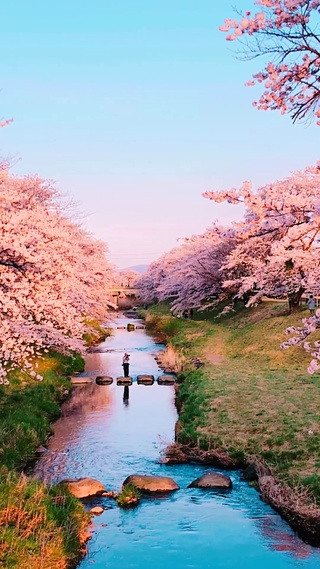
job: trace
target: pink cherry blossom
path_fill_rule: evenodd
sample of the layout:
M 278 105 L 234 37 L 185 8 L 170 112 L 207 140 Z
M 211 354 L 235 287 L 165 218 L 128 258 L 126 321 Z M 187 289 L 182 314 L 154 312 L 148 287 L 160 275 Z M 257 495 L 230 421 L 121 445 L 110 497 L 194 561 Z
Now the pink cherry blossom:
M 303 293 L 318 291 L 320 280 L 320 168 L 318 164 L 281 180 L 270 183 L 255 190 L 250 181 L 245 181 L 240 188 L 218 191 L 206 191 L 203 197 L 218 203 L 225 201 L 245 208 L 243 219 L 229 227 L 214 225 L 203 234 L 184 239 L 180 244 L 151 264 L 148 271 L 134 284 L 140 289 L 142 301 L 147 302 L 170 300 L 173 311 L 178 312 L 191 308 L 204 309 L 224 298 L 231 300 L 227 308 L 231 311 L 234 301 L 241 300 L 248 306 L 260 301 L 263 296 L 288 298 L 289 310 L 298 310 Z M 292 337 L 282 344 L 282 349 L 301 344 L 312 359 L 309 369 L 310 374 L 320 368 L 320 341 L 308 342 L 309 336 L 320 328 L 320 309 L 315 315 L 302 320 L 302 326 L 288 328 L 286 333 Z
M 136 285 L 139 289 L 143 302 L 149 302 L 170 299 L 173 311 L 178 312 L 192 308 L 204 309 L 213 304 L 224 294 L 222 283 L 225 276 L 221 270 L 223 264 L 234 243 L 234 230 L 215 225 L 200 235 L 195 235 L 184 240 L 180 245 L 162 256 L 150 266 L 148 271 L 137 281 Z
M 18 367 L 28 370 L 31 376 L 41 380 L 41 376 L 32 370 L 34 357 L 49 349 L 55 349 L 63 352 L 74 351 L 84 352 L 83 335 L 90 329 L 89 318 L 96 318 L 101 322 L 105 320 L 111 300 L 106 289 L 114 283 L 114 271 L 106 256 L 107 252 L 104 244 L 96 240 L 82 228 L 79 222 L 67 215 L 68 205 L 53 186 L 37 177 L 16 178 L 9 175 L 4 169 L 0 174 L 0 230 L 1 234 L 0 265 L 0 382 L 3 382 L 8 371 Z
M 282 114 L 289 113 L 294 120 L 307 118 L 311 112 L 317 115 L 320 105 L 320 93 L 318 86 L 320 75 L 320 47 L 317 29 L 317 20 L 319 16 L 320 0 L 256 0 L 255 4 L 263 9 L 253 15 L 248 11 L 240 15 L 239 21 L 228 18 L 219 29 L 227 34 L 226 39 L 232 41 L 247 36 L 248 42 L 244 44 L 248 59 L 261 55 L 270 55 L 273 59 L 267 64 L 263 70 L 253 75 L 253 80 L 245 84 L 251 86 L 258 83 L 264 83 L 264 91 L 258 100 L 253 103 L 259 110 L 279 110 Z

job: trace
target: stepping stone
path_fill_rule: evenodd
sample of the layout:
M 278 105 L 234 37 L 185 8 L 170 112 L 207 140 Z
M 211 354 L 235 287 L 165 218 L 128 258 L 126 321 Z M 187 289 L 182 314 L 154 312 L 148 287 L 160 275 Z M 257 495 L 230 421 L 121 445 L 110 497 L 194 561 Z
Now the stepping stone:
M 135 329 L 135 325 L 133 324 L 129 324 L 131 323 L 127 324 L 127 330 L 130 331 L 134 331 Z
M 74 375 L 76 376 L 71 376 L 71 378 L 70 379 L 72 384 L 75 385 L 92 384 L 93 382 L 93 378 L 89 376 L 80 376 Z
M 137 325 L 136 327 L 137 331 L 139 329 L 140 330 L 141 329 L 145 329 L 145 326 Z
M 154 381 L 154 376 L 152 375 L 138 375 L 137 378 L 137 382 L 138 384 L 147 385 L 153 385 Z
M 124 326 L 117 326 L 117 329 L 121 330 L 125 330 L 127 328 Z
M 158 377 L 157 381 L 159 385 L 172 385 L 176 383 L 176 379 L 174 376 L 170 375 L 163 375 Z
M 132 385 L 132 377 L 124 377 L 120 376 L 122 377 L 118 377 L 116 381 L 118 386 L 127 386 Z
M 109 376 L 100 376 L 96 377 L 96 383 L 99 385 L 111 385 L 113 382 L 113 378 Z

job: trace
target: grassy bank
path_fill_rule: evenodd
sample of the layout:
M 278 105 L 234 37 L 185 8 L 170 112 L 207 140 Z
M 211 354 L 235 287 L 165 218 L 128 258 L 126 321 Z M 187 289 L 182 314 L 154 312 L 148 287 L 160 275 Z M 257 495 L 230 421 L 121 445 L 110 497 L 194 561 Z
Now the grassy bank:
M 0 386 L 0 567 L 26 569 L 33 567 L 52 569 L 63 569 L 74 565 L 78 559 L 83 541 L 88 520 L 80 503 L 61 489 L 47 489 L 42 484 L 28 479 L 17 472 L 34 456 L 35 449 L 46 441 L 52 422 L 57 419 L 60 413 L 60 404 L 72 387 L 66 377 L 74 372 L 83 368 L 83 361 L 78 355 L 73 358 L 56 354 L 47 354 L 44 359 L 36 361 L 38 373 L 43 376 L 43 381 L 31 380 L 21 373 L 11 374 L 9 386 Z
M 293 488 L 307 488 L 320 505 L 320 374 L 310 376 L 306 370 L 309 359 L 301 347 L 295 347 L 288 350 L 280 350 L 279 345 L 285 339 L 284 331 L 287 326 L 297 324 L 307 312 L 287 316 L 282 303 L 266 302 L 255 308 L 244 309 L 240 306 L 235 312 L 217 319 L 218 311 L 202 315 L 196 314 L 194 320 L 174 319 L 169 314 L 167 305 L 158 305 L 146 313 L 147 327 L 185 356 L 185 370 L 180 376 L 181 383 L 177 395 L 180 412 L 181 430 L 177 438 L 181 442 L 191 442 L 204 449 L 217 448 L 242 461 L 258 458 L 271 468 L 279 480 Z M 199 358 L 205 365 L 199 369 L 194 369 L 191 358 Z
M 98 320 L 90 318 L 86 318 L 85 322 L 90 328 L 90 332 L 84 333 L 83 339 L 87 346 L 93 346 L 98 344 L 106 340 L 106 338 L 110 336 L 111 330 L 107 328 L 102 327 Z

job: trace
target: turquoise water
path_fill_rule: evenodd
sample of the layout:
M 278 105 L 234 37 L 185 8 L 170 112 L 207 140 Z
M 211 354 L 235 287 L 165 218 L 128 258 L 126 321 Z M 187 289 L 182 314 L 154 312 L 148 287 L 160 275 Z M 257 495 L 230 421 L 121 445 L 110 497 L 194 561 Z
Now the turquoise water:
M 51 482 L 56 482 L 67 476 L 75 477 L 88 476 L 101 480 L 108 490 L 119 490 L 124 479 L 134 473 L 171 476 L 180 486 L 180 490 L 170 495 L 144 498 L 135 510 L 120 510 L 111 499 L 99 498 L 87 502 L 86 506 L 101 505 L 107 508 L 101 516 L 93 518 L 93 532 L 87 557 L 79 565 L 80 569 L 98 568 L 127 569 L 201 569 L 209 567 L 217 569 L 268 569 L 320 569 L 320 551 L 302 542 L 284 521 L 268 506 L 261 501 L 256 491 L 243 481 L 240 472 L 228 472 L 233 481 L 233 491 L 225 493 L 186 488 L 190 482 L 208 470 L 200 465 L 160 465 L 159 459 L 163 450 L 173 439 L 174 425 L 177 418 L 174 402 L 174 388 L 167 386 L 145 386 L 134 384 L 129 389 L 129 400 L 123 400 L 124 388 L 115 386 L 90 386 L 75 388 L 71 400 L 65 404 L 62 417 L 55 425 L 55 435 L 51 440 L 47 452 L 37 466 L 37 475 Z M 123 352 L 128 351 L 131 355 L 130 374 L 134 377 L 139 373 L 160 374 L 153 356 L 164 347 L 156 343 L 142 330 L 131 332 L 116 329 L 114 335 L 100 346 L 101 353 L 88 354 L 86 372 L 94 374 L 122 375 L 121 363 Z M 115 325 L 127 324 L 127 320 L 121 319 Z

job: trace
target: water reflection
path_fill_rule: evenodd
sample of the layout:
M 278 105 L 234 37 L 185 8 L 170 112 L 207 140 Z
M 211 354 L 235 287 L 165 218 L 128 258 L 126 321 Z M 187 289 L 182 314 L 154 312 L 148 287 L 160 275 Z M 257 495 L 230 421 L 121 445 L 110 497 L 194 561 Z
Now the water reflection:
M 123 402 L 125 406 L 128 406 L 129 404 L 129 386 L 124 386 L 123 398 Z
M 55 435 L 51 440 L 47 452 L 37 466 L 37 475 L 47 480 L 56 482 L 65 477 L 91 476 L 102 481 L 108 490 L 118 490 L 127 476 L 134 473 L 172 476 L 182 489 L 170 495 L 144 498 L 137 510 L 123 511 L 113 504 L 95 522 L 95 532 L 89 546 L 89 554 L 80 565 L 80 569 L 104 569 L 108 566 L 118 569 L 161 569 L 202 569 L 209 566 L 218 569 L 270 569 L 319 569 L 319 555 L 317 550 L 303 543 L 280 517 L 267 505 L 260 500 L 257 492 L 243 481 L 240 472 L 230 472 L 234 490 L 226 495 L 187 487 L 192 481 L 208 470 L 201 465 L 178 465 L 170 467 L 159 463 L 159 457 L 163 448 L 172 441 L 177 414 L 174 404 L 174 387 L 155 385 L 151 386 L 137 385 L 136 375 L 144 373 L 156 375 L 160 372 L 153 356 L 164 346 L 156 344 L 142 329 L 129 333 L 125 330 L 115 330 L 114 335 L 101 345 L 101 352 L 87 354 L 86 372 L 94 375 L 109 375 L 115 378 L 122 373 L 122 357 L 125 350 L 131 354 L 131 371 L 133 386 L 121 388 L 114 383 L 109 386 L 93 385 L 75 388 L 71 399 L 63 407 L 63 415 L 54 428 Z M 106 504 L 103 498 L 97 498 L 99 503 Z M 127 319 L 119 322 L 126 327 Z
M 85 421 L 87 415 L 97 412 L 112 406 L 112 392 L 107 389 L 100 389 L 94 384 L 77 386 L 73 389 L 72 398 L 65 402 L 62 408 L 62 418 L 67 417 L 69 418 L 69 423 L 72 423 L 72 415 L 82 416 L 84 421 Z M 60 423 L 63 423 L 63 421 L 58 421 L 55 425 L 55 432 Z
M 53 428 L 54 436 L 50 439 L 47 452 L 43 456 L 36 466 L 34 472 L 35 477 L 39 478 L 49 483 L 55 482 L 68 475 L 71 461 L 73 471 L 77 468 L 82 461 L 81 454 L 81 433 L 87 423 L 95 414 L 103 412 L 111 418 L 113 405 L 113 392 L 106 387 L 99 387 L 93 384 L 74 387 L 71 398 L 63 404 L 61 418 L 54 424 Z
M 261 518 L 259 524 L 262 534 L 268 541 L 272 550 L 276 551 L 289 553 L 293 558 L 300 559 L 307 559 L 314 554 L 315 550 L 314 548 L 300 540 L 291 530 L 287 531 L 281 519 L 278 516 L 274 515 L 273 516 Z M 318 551 L 319 561 L 320 559 L 320 551 Z

